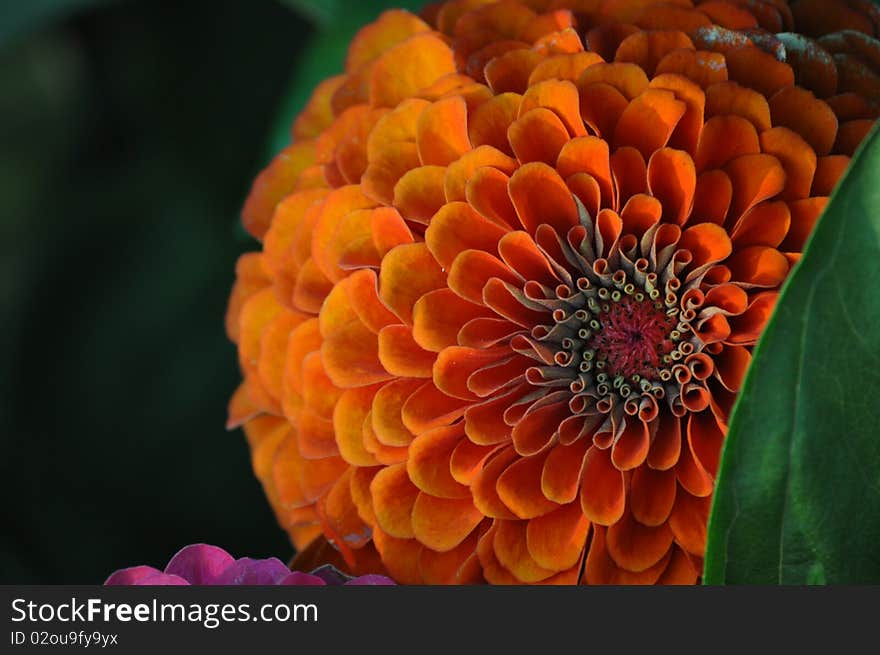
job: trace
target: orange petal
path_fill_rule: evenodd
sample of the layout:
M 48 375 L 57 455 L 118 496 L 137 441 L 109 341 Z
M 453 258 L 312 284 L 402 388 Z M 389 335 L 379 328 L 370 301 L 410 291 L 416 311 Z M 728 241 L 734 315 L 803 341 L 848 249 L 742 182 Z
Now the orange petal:
M 468 584 L 457 581 L 456 576 L 467 558 L 475 553 L 478 540 L 478 530 L 474 530 L 461 544 L 451 550 L 441 553 L 423 546 L 418 557 L 418 567 L 425 584 L 434 585 Z
M 380 257 L 384 257 L 394 246 L 413 242 L 412 233 L 397 210 L 391 207 L 380 207 L 373 210 L 371 218 L 371 226 L 374 245 Z
M 658 63 L 656 69 L 656 75 L 669 74 L 675 74 L 684 76 L 697 84 L 704 89 L 715 83 L 727 81 L 728 77 L 726 62 L 723 54 L 683 48 L 668 52 Z
M 343 459 L 354 466 L 373 466 L 379 463 L 376 459 L 365 447 L 363 436 L 363 426 L 368 417 L 376 389 L 367 387 L 349 390 L 343 393 L 336 405 L 333 416 L 333 427 L 339 452 Z
M 402 410 L 402 416 L 403 424 L 415 435 L 433 428 L 450 424 L 462 416 L 468 403 L 459 399 L 447 395 L 438 390 L 433 382 L 429 380 L 411 394 L 404 404 Z
M 648 466 L 656 470 L 667 470 L 674 466 L 679 460 L 681 448 L 681 430 L 680 419 L 666 412 L 661 412 L 658 426 L 647 459 Z
M 721 168 L 734 158 L 743 155 L 761 153 L 761 148 L 757 132 L 754 126 L 749 120 L 737 115 L 722 115 L 713 117 L 707 120 L 701 132 L 695 158 L 696 169 L 701 172 L 710 169 Z
M 455 72 L 455 64 L 452 51 L 448 45 L 435 35 L 428 33 L 422 33 L 411 37 L 388 50 L 377 59 L 372 71 L 370 85 L 370 100 L 372 105 L 394 107 L 405 99 L 416 95 L 419 90 L 428 86 L 441 77 Z
M 782 242 L 788 232 L 791 220 L 790 212 L 786 203 L 780 201 L 759 203 L 746 213 L 736 225 L 732 232 L 732 241 L 735 247 L 739 250 L 751 245 L 763 245 L 776 248 Z
M 431 377 L 435 354 L 422 348 L 414 341 L 411 328 L 403 325 L 388 325 L 379 333 L 378 346 L 378 357 L 383 366 L 391 375 L 402 377 L 425 378 Z
M 680 101 L 670 92 L 657 89 L 647 89 L 627 106 L 616 125 L 613 140 L 616 148 L 623 146 L 632 146 L 639 150 L 644 158 L 648 159 L 653 152 L 666 144 L 679 121 L 685 113 L 686 105 Z
M 571 81 L 563 80 L 545 80 L 529 86 L 523 97 L 519 112 L 521 117 L 534 108 L 545 108 L 554 112 L 564 125 L 571 137 L 585 136 L 586 132 L 580 113 L 580 102 L 577 88 Z
M 579 86 L 579 91 L 581 103 L 581 113 L 584 120 L 590 127 L 595 134 L 605 140 L 610 141 L 614 133 L 619 119 L 629 104 L 627 98 L 616 88 L 610 84 L 602 82 L 587 83 Z
M 800 135 L 813 149 L 817 155 L 822 156 L 829 154 L 837 136 L 838 120 L 829 106 L 814 96 L 812 92 L 792 85 L 781 90 L 770 98 L 769 104 L 774 125 L 781 125 L 789 128 Z
M 704 123 L 706 98 L 703 90 L 695 83 L 679 75 L 671 74 L 657 75 L 650 83 L 650 88 L 665 90 L 673 93 L 676 99 L 684 103 L 686 107 L 685 113 L 679 121 L 669 139 L 668 146 L 690 153 L 694 152 Z
M 378 333 L 383 327 L 397 322 L 397 318 L 384 306 L 378 296 L 377 279 L 375 271 L 367 269 L 362 269 L 354 272 L 339 284 L 344 288 L 351 308 L 364 325 L 374 333 Z
M 639 151 L 632 147 L 626 146 L 615 151 L 611 158 L 611 167 L 616 189 L 615 207 L 619 208 L 624 206 L 630 197 L 636 194 L 645 192 L 647 188 L 646 176 L 647 170 L 645 160 Z
M 517 165 L 516 161 L 496 148 L 488 145 L 481 145 L 466 154 L 447 168 L 444 185 L 447 201 L 452 202 L 466 199 L 467 184 L 478 169 L 490 166 L 508 174 L 513 172 Z M 507 126 L 503 126 L 506 134 Z
M 484 75 L 489 86 L 496 95 L 508 92 L 522 93 L 527 87 L 531 73 L 542 59 L 541 55 L 531 50 L 521 49 L 523 50 L 513 50 L 491 60 L 484 68 Z
M 669 519 L 669 528 L 674 536 L 676 543 L 689 553 L 701 557 L 705 554 L 707 524 L 711 502 L 711 497 L 696 497 L 681 489 L 677 495 L 675 504 Z
M 794 73 L 791 66 L 776 59 L 776 57 L 753 45 L 730 49 L 725 54 L 729 78 L 745 86 L 756 90 L 769 98 L 778 91 L 795 83 Z
M 570 503 L 576 499 L 580 485 L 585 456 L 589 443 L 587 439 L 580 438 L 568 445 L 556 444 L 551 448 L 544 465 L 541 478 L 541 484 L 542 492 L 546 498 L 558 503 Z
M 261 410 L 252 403 L 249 398 L 247 392 L 246 384 L 242 383 L 233 394 L 228 404 L 226 429 L 231 430 L 241 426 L 260 414 Z
M 504 442 L 509 440 L 511 430 L 502 417 L 506 409 L 514 402 L 523 396 L 530 387 L 521 385 L 509 391 L 497 394 L 490 399 L 470 406 L 465 413 L 465 430 L 471 440 L 478 444 L 485 445 L 492 445 Z
M 667 31 L 659 30 L 637 32 L 629 36 L 622 41 L 617 49 L 614 59 L 617 62 L 627 62 L 637 64 L 644 70 L 648 77 L 653 77 L 658 63 L 666 54 L 672 51 L 685 48 L 693 49 L 693 43 L 684 32 L 673 30 Z
M 650 437 L 647 425 L 637 417 L 630 417 L 626 421 L 623 431 L 615 440 L 611 449 L 611 460 L 616 469 L 623 471 L 630 470 L 642 464 L 647 456 L 650 444 Z
M 419 155 L 423 164 L 445 166 L 456 160 L 463 154 L 471 149 L 467 123 L 467 107 L 461 96 L 452 96 L 438 101 L 426 108 L 419 118 L 417 126 L 417 143 Z
M 351 495 L 350 488 L 350 480 L 354 469 L 349 468 L 336 482 L 326 495 L 319 499 L 316 508 L 319 517 L 326 534 L 331 535 L 335 544 L 341 544 L 343 548 L 358 549 L 364 547 L 371 537 L 371 530 L 361 519 Z
M 374 527 L 373 534 L 373 541 L 382 558 L 383 563 L 394 580 L 400 584 L 424 584 L 418 565 L 418 556 L 423 546 L 414 539 L 399 539 L 389 535 L 379 528 Z
M 322 360 L 319 352 L 311 352 L 303 358 L 301 371 L 303 383 L 303 400 L 305 407 L 312 411 L 317 415 L 328 420 L 332 419 L 335 405 L 342 394 L 342 390 L 335 387 L 324 369 Z
M 858 119 L 845 122 L 840 125 L 834 147 L 834 152 L 852 156 L 860 144 L 867 136 L 874 124 L 874 119 Z
M 791 214 L 791 222 L 788 234 L 780 246 L 781 250 L 788 252 L 798 252 L 802 251 L 810 234 L 828 202 L 828 197 L 814 197 L 788 203 Z
M 498 521 L 493 521 L 491 526 L 479 539 L 477 549 L 477 556 L 484 578 L 489 584 L 498 585 L 510 585 L 523 584 L 518 578 L 499 562 L 494 549 L 494 539 L 497 532 Z
M 665 523 L 654 527 L 645 526 L 634 519 L 627 511 L 620 520 L 607 529 L 606 544 L 608 552 L 617 565 L 624 569 L 635 572 L 640 572 L 649 568 L 661 560 L 668 551 L 673 541 L 673 533 Z
M 472 249 L 482 250 L 492 253 L 496 252 L 498 240 L 508 231 L 476 212 L 469 204 L 462 202 L 449 202 L 440 209 L 432 219 L 425 233 L 425 243 L 437 262 L 444 267 L 449 267 L 458 254 L 465 250 Z
M 728 343 L 742 345 L 752 345 L 756 342 L 772 312 L 779 293 L 772 291 L 757 294 L 751 302 L 747 310 L 738 316 L 731 317 L 730 321 L 731 327 L 731 334 L 727 341 Z
M 496 486 L 498 495 L 502 501 L 517 517 L 525 519 L 543 515 L 557 508 L 558 504 L 545 498 L 541 489 L 541 480 L 543 468 L 549 451 L 543 453 L 528 457 L 523 457 L 512 463 L 499 477 Z
M 388 446 L 406 446 L 413 440 L 414 435 L 402 422 L 402 408 L 409 396 L 422 385 L 424 381 L 417 379 L 398 379 L 383 385 L 376 393 L 373 399 L 371 410 L 372 427 L 378 441 Z
M 396 182 L 393 191 L 393 204 L 405 219 L 427 224 L 431 218 L 446 202 L 444 187 L 446 168 L 439 166 L 422 166 L 408 171 Z
M 507 192 L 510 177 L 500 170 L 490 167 L 480 167 L 467 182 L 465 189 L 466 201 L 478 212 L 492 221 L 504 227 L 519 228 L 519 222 L 513 205 Z
M 515 93 L 503 93 L 495 96 L 479 106 L 469 117 L 468 132 L 471 143 L 478 149 L 482 146 L 489 146 L 499 153 L 514 154 L 507 137 L 509 127 L 518 117 L 522 96 Z M 457 197 L 449 199 L 460 199 Z
M 489 280 L 495 278 L 503 280 L 515 285 L 522 285 L 522 280 L 500 260 L 489 253 L 478 250 L 466 250 L 458 255 L 453 262 L 449 272 L 448 284 L 450 289 L 463 298 L 477 304 L 483 305 L 483 289 Z
M 561 570 L 575 565 L 581 560 L 590 526 L 590 522 L 584 515 L 578 502 L 571 502 L 545 515 L 529 520 L 526 532 L 526 541 L 529 553 L 536 563 L 543 568 L 554 570 Z
M 733 196 L 728 215 L 729 220 L 735 221 L 745 212 L 756 204 L 774 196 L 782 191 L 785 186 L 785 172 L 778 160 L 772 156 L 764 154 L 739 156 L 728 163 L 724 170 L 730 178 L 733 188 Z
M 714 478 L 717 472 L 721 450 L 724 439 L 724 433 L 717 423 L 711 412 L 704 411 L 697 413 L 691 414 L 688 424 L 688 442 L 696 462 L 710 475 Z
M 698 176 L 696 185 L 693 208 L 691 214 L 691 222 L 712 222 L 720 225 L 724 223 L 732 200 L 733 190 L 731 180 L 724 171 L 715 169 L 704 172 Z
M 552 111 L 541 106 L 525 113 L 510 125 L 508 132 L 508 138 L 513 151 L 520 162 L 542 162 L 553 165 L 561 149 L 569 138 L 569 134 L 565 126 L 558 116 Z
M 524 583 L 534 583 L 550 577 L 557 569 L 544 569 L 536 562 L 529 552 L 527 544 L 527 523 L 523 521 L 502 521 L 495 521 L 496 529 L 493 541 L 494 550 L 499 562 L 519 580 Z
M 784 199 L 795 199 L 808 197 L 813 183 L 813 178 L 816 167 L 816 154 L 801 136 L 784 127 L 777 127 L 762 133 L 760 138 L 762 151 L 776 157 L 782 165 L 786 175 L 785 187 L 779 196 Z
M 743 87 L 732 81 L 711 84 L 706 90 L 706 117 L 729 115 L 734 115 L 742 117 L 750 121 L 759 133 L 771 128 L 771 113 L 767 100 L 759 92 Z
M 495 445 L 479 445 L 466 438 L 461 440 L 453 451 L 450 461 L 450 470 L 454 479 L 464 485 L 470 485 L 483 467 L 487 459 L 500 448 Z
M 490 315 L 485 309 L 461 297 L 450 288 L 441 288 L 430 292 L 422 296 L 413 307 L 413 320 L 412 337 L 422 348 L 435 352 L 439 352 L 448 346 L 457 345 L 457 334 L 467 322 L 477 317 Z
M 509 192 L 521 222 L 528 232 L 534 234 L 538 225 L 545 223 L 556 229 L 558 233 L 563 234 L 571 227 L 578 224 L 577 208 L 564 181 L 556 171 L 548 165 L 538 162 L 533 162 L 520 167 L 510 179 Z
M 450 346 L 441 351 L 437 356 L 433 369 L 433 378 L 437 388 L 448 395 L 467 400 L 477 400 L 478 398 L 468 387 L 468 379 L 474 372 L 491 365 L 510 352 L 506 347 L 498 349 L 476 349 L 458 346 Z
M 424 545 L 436 551 L 445 552 L 454 548 L 463 542 L 484 517 L 469 497 L 453 499 L 439 498 L 420 492 L 413 507 L 412 516 L 413 527 L 416 539 Z
M 568 399 L 558 402 L 544 405 L 537 408 L 531 407 L 513 428 L 512 435 L 514 446 L 519 454 L 525 456 L 533 455 L 545 449 L 550 442 L 561 422 L 571 415 L 568 405 Z
M 293 123 L 291 134 L 294 138 L 294 142 L 317 136 L 331 124 L 334 118 L 331 103 L 332 96 L 345 80 L 345 75 L 337 75 L 318 84 L 305 107 Z
M 633 584 L 646 585 L 655 584 L 668 564 L 668 557 L 663 557 L 654 565 L 643 571 L 638 573 L 619 568 L 609 554 L 607 546 L 607 529 L 600 526 L 594 526 L 593 535 L 585 565 L 584 578 L 587 583 L 592 585 L 599 584 L 621 585 L 626 584 Z
M 663 148 L 653 153 L 648 162 L 647 173 L 649 190 L 662 204 L 664 221 L 681 225 L 687 220 L 693 201 L 696 185 L 696 171 L 694 162 L 685 151 Z
M 623 514 L 625 505 L 625 487 L 623 473 L 612 464 L 609 451 L 592 446 L 586 453 L 581 487 L 580 500 L 584 514 L 592 521 L 601 525 L 611 525 L 618 521 Z
M 603 62 L 602 58 L 595 52 L 579 52 L 570 54 L 563 54 L 547 57 L 534 68 L 528 81 L 529 87 L 545 80 L 555 79 L 576 82 L 584 70 L 590 66 Z
M 435 289 L 445 286 L 445 274 L 424 243 L 414 243 L 397 246 L 384 257 L 379 276 L 379 294 L 384 304 L 408 325 L 412 325 L 412 308 L 416 301 L 424 294 Z
M 672 552 L 672 556 L 669 563 L 658 581 L 658 584 L 667 585 L 692 585 L 696 583 L 699 574 L 689 556 L 681 549 L 677 547 L 673 547 Z
M 358 320 L 352 320 L 344 325 L 335 327 L 332 335 L 325 337 L 321 347 L 322 358 L 326 372 L 336 386 L 342 388 L 349 388 L 367 385 L 388 379 L 389 375 L 382 366 L 378 357 L 378 343 L 376 335 L 369 330 Z
M 410 478 L 419 489 L 434 496 L 442 498 L 469 498 L 471 494 L 468 488 L 457 481 L 452 477 L 450 466 L 452 454 L 456 447 L 464 438 L 463 426 L 459 423 L 453 426 L 436 428 L 420 435 L 410 444 L 407 465 L 407 470 Z
M 816 169 L 811 190 L 808 195 L 813 196 L 830 196 L 835 187 L 850 163 L 850 157 L 843 155 L 832 155 L 817 158 Z
M 729 390 L 734 392 L 739 391 L 751 360 L 751 353 L 747 348 L 740 346 L 726 346 L 721 353 L 714 356 L 715 367 L 716 375 L 725 387 Z
M 386 533 L 399 539 L 410 538 L 414 536 L 411 516 L 413 506 L 419 493 L 418 488 L 410 481 L 406 471 L 406 463 L 400 463 L 380 469 L 370 484 L 370 493 L 372 497 L 374 510 L 378 524 Z
M 242 209 L 242 219 L 245 229 L 257 239 L 261 239 L 269 227 L 277 204 L 292 191 L 300 173 L 314 162 L 314 141 L 308 140 L 290 145 L 273 158 L 272 162 L 255 179 Z
M 352 71 L 372 61 L 396 44 L 414 34 L 430 30 L 430 26 L 417 16 L 408 11 L 394 9 L 383 12 L 375 21 L 358 31 L 348 49 L 345 64 L 345 71 Z
M 347 186 L 336 190 L 326 197 L 321 204 L 311 238 L 311 251 L 313 259 L 324 276 L 334 282 L 341 280 L 346 272 L 338 267 L 344 245 L 347 245 L 346 240 L 337 238 L 343 221 L 350 213 L 375 206 L 375 202 L 363 194 L 359 186 Z M 370 230 L 365 230 L 364 238 L 368 237 Z
M 775 248 L 764 246 L 750 246 L 733 254 L 726 264 L 730 269 L 734 280 L 762 287 L 777 287 L 785 278 L 790 268 L 787 259 Z
M 628 100 L 633 100 L 643 92 L 648 85 L 648 79 L 643 69 L 635 64 L 617 62 L 597 64 L 586 69 L 578 81 L 578 86 L 582 91 L 585 86 L 595 83 L 604 83 L 610 85 L 616 89 Z
M 603 206 L 611 206 L 613 195 L 612 179 L 611 175 L 608 143 L 604 140 L 593 136 L 586 136 L 572 139 L 566 143 L 560 152 L 556 164 L 557 171 L 563 178 L 567 178 L 578 173 L 586 173 L 592 176 L 599 185 L 604 203 Z
M 470 486 L 473 496 L 474 503 L 484 515 L 492 518 L 513 519 L 517 517 L 500 498 L 497 488 L 499 478 L 512 463 L 519 460 L 519 455 L 509 446 L 492 456 L 481 471 L 477 474 Z
M 631 511 L 634 518 L 640 523 L 647 526 L 658 526 L 666 521 L 673 507 L 677 487 L 675 474 L 671 470 L 661 471 L 644 466 L 636 469 L 631 480 Z

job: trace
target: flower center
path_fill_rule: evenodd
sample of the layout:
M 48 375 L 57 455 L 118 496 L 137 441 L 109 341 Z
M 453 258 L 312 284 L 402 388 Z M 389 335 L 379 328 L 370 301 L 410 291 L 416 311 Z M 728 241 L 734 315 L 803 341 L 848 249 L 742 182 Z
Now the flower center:
M 610 376 L 638 377 L 656 380 L 660 368 L 664 368 L 662 358 L 673 350 L 674 345 L 669 335 L 675 324 L 675 320 L 666 314 L 661 303 L 655 303 L 648 299 L 639 301 L 627 296 L 616 302 L 604 303 L 595 321 L 599 324 L 589 342 L 589 348 L 595 351 L 598 360 L 606 362 L 606 370 Z

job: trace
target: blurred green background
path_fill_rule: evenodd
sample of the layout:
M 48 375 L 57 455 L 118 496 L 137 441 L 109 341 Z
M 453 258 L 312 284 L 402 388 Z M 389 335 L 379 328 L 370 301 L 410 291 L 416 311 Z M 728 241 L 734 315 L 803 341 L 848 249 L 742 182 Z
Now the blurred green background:
M 251 180 L 268 160 L 272 128 L 291 82 L 297 82 L 303 46 L 314 34 L 314 18 L 275 1 L 178 3 L 143 1 L 68 2 L 0 0 L 0 312 L 4 318 L 0 354 L 3 526 L 0 532 L 0 583 L 100 583 L 114 569 L 143 562 L 161 567 L 182 544 L 203 541 L 223 546 L 234 555 L 289 557 L 292 548 L 276 525 L 251 470 L 243 433 L 224 431 L 226 401 L 238 382 L 236 355 L 223 330 L 223 316 L 238 254 L 256 246 L 238 226 L 239 211 Z

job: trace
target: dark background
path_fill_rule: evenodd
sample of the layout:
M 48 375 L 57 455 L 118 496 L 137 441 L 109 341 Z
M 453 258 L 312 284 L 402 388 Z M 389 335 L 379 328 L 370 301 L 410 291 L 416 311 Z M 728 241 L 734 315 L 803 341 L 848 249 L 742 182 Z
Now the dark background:
M 160 567 L 184 544 L 203 541 L 223 546 L 235 556 L 290 556 L 292 547 L 277 526 L 250 468 L 248 450 L 241 431 L 224 431 L 226 403 L 238 380 L 236 355 L 223 330 L 223 316 L 238 254 L 256 246 L 238 226 L 239 211 L 252 178 L 268 160 L 270 134 L 312 24 L 277 1 L 213 2 L 106 2 L 51 17 L 25 29 L 11 30 L 0 21 L 0 276 L 0 393 L 0 473 L 3 515 L 0 533 L 0 583 L 99 583 L 116 568 L 144 563 Z

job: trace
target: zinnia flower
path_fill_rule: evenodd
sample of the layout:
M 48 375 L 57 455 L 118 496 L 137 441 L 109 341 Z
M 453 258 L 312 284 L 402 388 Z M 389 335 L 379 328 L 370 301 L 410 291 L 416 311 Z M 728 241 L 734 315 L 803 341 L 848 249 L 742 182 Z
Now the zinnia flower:
M 244 381 L 230 403 L 229 426 L 244 425 L 256 472 L 282 525 L 300 550 L 322 535 L 339 551 L 352 572 L 386 571 L 402 583 L 694 583 L 700 575 L 715 474 L 732 404 L 782 284 L 855 148 L 873 124 L 880 99 L 880 12 L 867 0 L 705 0 L 455 0 L 427 7 L 421 17 L 391 10 L 360 32 L 349 51 L 344 74 L 322 83 L 292 128 L 293 142 L 256 179 L 243 211 L 244 223 L 263 248 L 240 259 L 227 317 L 228 335 L 238 346 Z
M 104 585 L 133 585 L 137 586 L 158 585 L 287 585 L 392 585 L 393 581 L 382 575 L 367 575 L 354 578 L 346 575 L 330 565 L 325 565 L 309 573 L 292 571 L 282 562 L 276 558 L 256 559 L 245 557 L 236 559 L 223 549 L 216 546 L 204 544 L 192 544 L 183 548 L 174 555 L 163 571 L 147 565 L 134 566 L 118 570 L 107 578 Z

